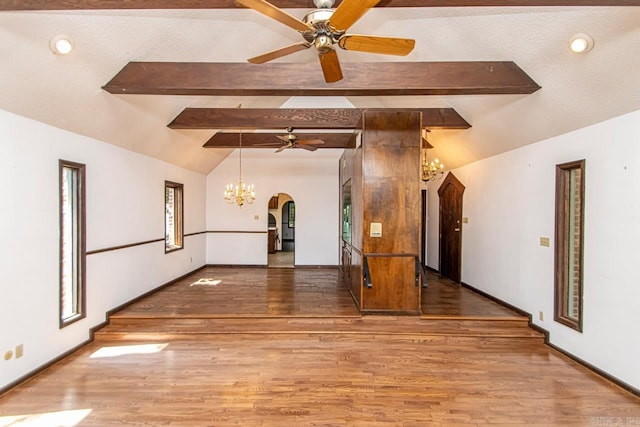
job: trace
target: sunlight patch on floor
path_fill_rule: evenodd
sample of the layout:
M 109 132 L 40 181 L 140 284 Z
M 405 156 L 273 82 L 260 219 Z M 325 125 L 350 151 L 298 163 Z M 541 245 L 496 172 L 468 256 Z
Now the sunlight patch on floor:
M 71 427 L 76 426 L 91 413 L 92 409 L 81 409 L 77 410 L 68 410 L 35 414 L 30 414 L 10 416 L 0 416 L 0 427 L 50 427 L 54 426 L 61 427 Z
M 191 286 L 216 286 L 222 282 L 222 280 L 209 278 L 201 278 L 195 282 L 190 285 Z
M 155 343 L 153 344 L 129 345 L 122 346 L 102 347 L 91 355 L 90 358 L 100 358 L 113 357 L 136 354 L 149 354 L 161 352 L 169 343 Z

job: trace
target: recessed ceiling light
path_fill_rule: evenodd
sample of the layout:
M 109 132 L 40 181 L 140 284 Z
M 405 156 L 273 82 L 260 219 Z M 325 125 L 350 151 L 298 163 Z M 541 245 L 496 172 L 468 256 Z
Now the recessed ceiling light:
M 73 49 L 74 44 L 72 40 L 69 36 L 63 35 L 59 35 L 54 37 L 50 40 L 50 48 L 53 53 L 59 55 L 65 55 L 70 53 Z
M 588 52 L 592 49 L 594 45 L 594 40 L 588 35 L 583 33 L 579 33 L 572 36 L 569 43 L 569 47 L 572 52 L 577 53 L 584 53 Z

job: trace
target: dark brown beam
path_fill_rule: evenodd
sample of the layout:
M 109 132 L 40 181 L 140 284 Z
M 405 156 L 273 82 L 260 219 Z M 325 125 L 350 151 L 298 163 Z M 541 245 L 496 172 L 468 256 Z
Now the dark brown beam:
M 380 96 L 403 95 L 458 95 L 481 94 L 529 94 L 541 88 L 528 75 L 513 62 L 393 62 L 371 63 L 342 63 L 344 79 L 334 83 L 326 83 L 319 65 L 315 63 L 271 63 L 258 65 L 247 63 L 188 63 L 166 62 L 130 62 L 109 82 L 102 89 L 114 94 L 193 95 L 224 96 Z
M 355 148 L 355 140 L 352 133 L 295 133 L 300 140 L 320 139 L 325 143 L 316 147 L 320 148 Z M 284 131 L 282 134 L 272 133 L 242 133 L 242 147 L 251 148 L 264 148 L 273 149 L 284 142 L 275 136 L 277 135 L 285 135 Z M 239 133 L 225 133 L 216 133 L 202 146 L 208 148 L 239 148 Z M 265 144 L 272 143 L 274 147 L 257 146 L 257 144 Z
M 424 127 L 432 129 L 466 129 L 471 126 L 453 108 L 427 108 L 381 109 L 377 108 L 365 109 L 356 108 L 348 109 L 314 108 L 302 109 L 279 109 L 221 108 L 185 108 L 168 126 L 173 129 L 284 129 L 289 126 L 298 129 L 353 129 L 357 128 L 364 111 L 422 111 L 422 122 Z
M 79 0 L 0 0 L 0 10 L 59 10 L 124 9 L 219 9 L 242 8 L 233 0 Z M 377 7 L 453 7 L 482 6 L 520 6 L 524 7 L 535 6 L 640 6 L 640 0 L 382 0 Z M 272 0 L 271 2 L 281 8 L 293 8 L 316 9 L 312 0 Z M 341 2 L 337 0 L 336 6 Z

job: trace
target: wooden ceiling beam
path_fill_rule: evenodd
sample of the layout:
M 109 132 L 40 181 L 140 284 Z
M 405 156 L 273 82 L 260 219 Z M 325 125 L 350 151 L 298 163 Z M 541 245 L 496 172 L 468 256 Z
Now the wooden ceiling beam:
M 270 63 L 266 64 L 234 63 L 130 62 L 110 81 L 102 89 L 114 94 L 240 96 L 383 96 L 406 95 L 458 95 L 481 94 L 530 94 L 541 88 L 526 73 L 513 62 L 480 61 L 476 62 L 406 62 L 342 63 L 344 79 L 334 83 L 326 83 L 319 65 L 315 63 Z
M 316 146 L 319 148 L 355 148 L 355 142 L 354 133 L 326 133 L 295 133 L 300 140 L 304 140 L 319 139 L 324 141 L 324 144 Z M 242 148 L 256 148 L 275 149 L 284 142 L 277 138 L 276 135 L 283 135 L 286 133 L 242 133 Z M 218 132 L 202 146 L 206 148 L 239 148 L 239 144 L 240 134 L 236 132 Z M 272 147 L 263 146 L 257 144 L 267 144 L 272 143 Z
M 222 9 L 243 8 L 233 0 L 0 0 L 0 11 L 37 10 L 97 10 L 120 9 Z M 640 6 L 640 0 L 382 0 L 376 7 L 481 7 L 486 6 L 493 7 L 570 6 Z M 312 0 L 272 0 L 271 2 L 280 8 L 293 8 L 316 9 Z M 341 1 L 336 0 L 336 7 Z
M 186 108 L 167 126 L 173 129 L 284 129 L 289 126 L 298 129 L 357 129 L 364 111 L 420 111 L 422 115 L 422 122 L 424 127 L 432 129 L 466 129 L 470 127 L 469 123 L 452 108 L 396 108 L 384 109 L 374 108 L 366 109 L 356 108 L 334 109 L 330 108 L 286 109 L 216 108 Z

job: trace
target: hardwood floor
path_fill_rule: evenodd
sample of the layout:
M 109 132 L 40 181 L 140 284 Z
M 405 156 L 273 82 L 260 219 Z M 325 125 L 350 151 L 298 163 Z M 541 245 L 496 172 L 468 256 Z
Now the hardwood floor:
M 294 268 L 295 266 L 294 256 L 294 252 L 287 252 L 279 251 L 272 254 L 268 254 L 268 268 Z
M 0 426 L 285 426 L 588 426 L 607 425 L 630 426 L 640 424 L 640 399 L 600 377 L 543 344 L 541 335 L 527 327 L 526 319 L 508 311 L 499 317 L 490 303 L 482 310 L 460 302 L 458 310 L 470 317 L 456 318 L 441 312 L 429 318 L 409 317 L 358 316 L 334 269 L 282 269 L 275 276 L 265 269 L 208 268 L 116 314 L 107 327 L 99 331 L 92 343 L 31 380 L 0 397 Z M 447 296 L 443 305 L 457 306 L 451 299 L 469 290 L 436 289 L 434 285 L 429 292 Z M 189 285 L 200 278 L 223 280 L 217 286 Z M 433 296 L 427 303 L 434 309 L 437 305 Z M 234 305 L 239 315 L 231 315 Z
M 208 267 L 169 287 L 161 290 L 147 298 L 126 308 L 113 316 L 114 318 L 127 317 L 154 317 L 286 317 L 290 316 L 303 317 L 354 317 L 359 317 L 359 313 L 348 290 L 341 283 L 338 269 L 297 268 L 295 269 Z M 201 279 L 211 279 L 219 282 L 215 285 L 191 285 Z
M 458 318 L 481 318 L 485 319 L 490 318 L 500 319 L 517 317 L 518 315 L 511 310 L 472 291 L 446 278 L 441 277 L 431 271 L 427 271 L 427 279 L 428 287 L 422 289 L 422 306 L 423 318 L 451 317 Z

